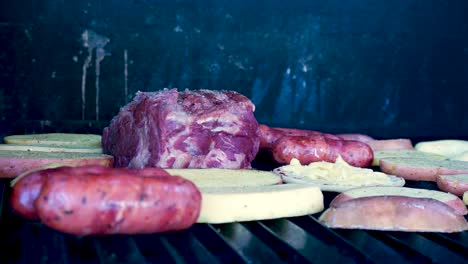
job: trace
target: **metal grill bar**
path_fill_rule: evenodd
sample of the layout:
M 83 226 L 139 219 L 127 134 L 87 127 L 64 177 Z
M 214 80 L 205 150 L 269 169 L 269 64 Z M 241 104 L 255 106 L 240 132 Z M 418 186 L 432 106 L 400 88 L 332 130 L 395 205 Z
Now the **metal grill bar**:
M 421 233 L 421 236 L 422 235 L 434 242 L 440 244 L 438 245 L 444 246 L 447 248 L 468 259 L 468 244 L 456 240 L 452 238 L 447 235 L 445 235 L 437 233 Z
M 81 238 L 69 235 L 63 235 L 64 246 L 65 250 L 64 252 L 68 257 L 68 261 L 71 263 L 97 263 L 99 259 L 99 256 L 94 243 L 95 238 L 87 237 Z M 29 239 L 27 236 L 22 239 Z
M 372 259 L 378 263 L 385 263 L 391 260 L 395 263 L 412 263 L 407 259 L 403 255 L 396 251 L 391 247 L 379 240 L 369 235 L 366 231 L 362 230 L 357 230 L 338 229 L 333 230 L 343 237 L 362 252 L 366 252 Z
M 193 232 L 199 241 L 200 240 L 207 249 L 223 263 L 247 263 L 248 261 L 227 242 L 216 230 L 212 225 L 204 225 L 198 224 L 191 228 Z
M 367 231 L 370 235 L 383 242 L 393 248 L 412 262 L 415 263 L 432 263 L 431 259 L 411 247 L 406 243 L 392 236 L 385 232 L 375 231 Z
M 358 263 L 373 263 L 372 259 L 366 254 L 358 249 L 337 233 L 319 223 L 317 219 L 311 216 L 306 216 L 302 217 L 291 218 L 291 222 L 292 221 L 305 230 L 311 234 L 312 234 L 329 245 L 339 248 L 339 253 L 349 257 Z
M 133 237 L 134 241 L 137 247 L 143 256 L 145 256 L 145 260 L 149 263 L 177 263 L 176 260 L 182 258 L 177 254 L 172 247 L 168 247 L 166 241 L 163 242 L 160 235 L 138 235 Z
M 215 264 L 220 263 L 210 252 L 207 248 L 204 247 L 198 239 L 194 236 L 192 232 L 189 231 L 185 232 L 179 232 L 167 234 L 165 236 L 170 244 L 175 248 L 176 248 L 180 256 L 188 263 L 211 263 Z
M 132 238 L 128 236 L 101 236 L 94 239 L 94 245 L 100 261 L 102 263 L 145 263 L 145 257 L 141 253 Z
M 455 240 L 462 244 L 466 246 L 468 245 L 468 232 L 464 231 L 466 232 L 454 233 L 450 233 L 442 235 L 446 237 L 449 239 Z M 466 219 L 466 216 L 465 217 Z
M 247 222 L 243 224 L 243 225 L 262 241 L 270 247 L 271 247 L 276 254 L 284 261 L 288 263 L 305 263 L 309 262 L 306 258 L 297 251 L 290 245 L 283 240 L 277 235 L 269 228 L 261 222 Z
M 227 241 L 243 256 L 251 262 L 256 263 L 281 263 L 283 262 L 278 256 L 274 250 L 268 245 L 264 243 L 247 228 L 243 224 L 237 223 L 230 224 L 223 224 L 214 226 Z
M 466 263 L 466 260 L 462 257 L 449 250 L 445 247 L 438 244 L 416 233 L 400 232 L 393 232 L 389 235 L 393 236 L 401 241 L 404 241 L 408 246 L 421 253 L 429 257 L 432 261 L 440 263 L 446 262 L 449 259 L 451 264 L 459 263 Z

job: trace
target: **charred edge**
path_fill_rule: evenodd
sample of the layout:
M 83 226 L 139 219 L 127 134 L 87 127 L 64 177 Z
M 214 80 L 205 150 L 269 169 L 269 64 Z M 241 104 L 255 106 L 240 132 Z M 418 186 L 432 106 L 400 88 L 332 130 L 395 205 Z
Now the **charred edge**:
M 169 211 L 176 211 L 177 209 L 176 204 L 174 203 L 170 205 L 167 209 Z
M 148 196 L 146 193 L 141 193 L 139 197 L 139 201 L 141 202 L 145 200 Z
M 108 203 L 107 206 L 109 209 L 115 209 L 119 208 L 119 205 L 112 202 L 110 203 Z
M 106 225 L 107 229 L 111 230 L 116 228 L 116 227 L 120 225 L 125 221 L 125 217 L 124 217 L 118 221 L 113 223 L 109 223 Z
M 70 215 L 74 213 L 74 210 L 64 210 L 63 213 L 67 215 Z
M 97 191 L 100 193 L 101 197 L 99 198 L 103 199 L 107 194 L 108 193 L 102 190 L 98 189 Z
M 87 199 L 84 195 L 81 200 L 81 202 L 83 205 L 87 203 Z

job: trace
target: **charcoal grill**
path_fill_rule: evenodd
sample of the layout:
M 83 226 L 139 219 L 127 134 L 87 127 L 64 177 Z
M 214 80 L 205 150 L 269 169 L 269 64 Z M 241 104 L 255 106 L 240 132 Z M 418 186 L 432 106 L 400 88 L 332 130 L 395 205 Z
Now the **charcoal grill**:
M 0 263 L 7 263 L 452 263 L 466 263 L 468 255 L 468 232 L 450 234 L 434 233 L 416 233 L 329 229 L 318 222 L 319 214 L 283 219 L 212 225 L 208 224 L 197 224 L 188 230 L 163 234 L 78 237 L 57 232 L 37 222 L 25 220 L 13 213 L 8 202 L 10 191 L 8 180 L 0 180 L 0 191 L 2 195 L 0 222 Z M 327 206 L 335 194 L 324 192 L 325 203 Z M 431 184 L 409 183 L 414 187 L 429 188 Z
M 320 214 L 282 219 L 224 224 L 197 224 L 187 230 L 162 234 L 140 235 L 125 235 L 78 237 L 55 231 L 36 221 L 28 221 L 15 214 L 9 205 L 10 180 L 0 178 L 0 263 L 192 263 L 418 263 L 467 263 L 468 255 L 468 232 L 448 234 L 440 233 L 390 232 L 358 230 L 330 229 L 318 222 Z M 53 132 L 49 128 L 37 125 L 33 126 L 21 124 L 21 128 L 13 127 L 4 134 Z M 278 164 L 271 164 L 271 157 L 261 152 L 253 164 L 254 168 L 268 170 L 273 168 Z M 436 183 L 407 181 L 406 186 L 410 187 L 437 190 Z M 95 127 L 85 131 L 80 124 L 78 128 L 67 127 L 63 132 L 99 133 L 102 127 Z M 324 201 L 326 208 L 337 193 L 324 192 Z

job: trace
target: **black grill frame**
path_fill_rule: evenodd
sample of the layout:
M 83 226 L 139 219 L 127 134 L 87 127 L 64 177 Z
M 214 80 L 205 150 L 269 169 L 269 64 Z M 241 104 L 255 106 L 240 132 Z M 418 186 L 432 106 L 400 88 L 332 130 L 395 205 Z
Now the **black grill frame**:
M 223 224 L 197 224 L 187 230 L 162 234 L 140 235 L 124 235 L 77 237 L 52 230 L 39 222 L 26 220 L 15 214 L 10 207 L 8 198 L 10 194 L 9 179 L 0 179 L 0 193 L 2 198 L 0 202 L 0 263 L 7 263 L 452 263 L 464 263 L 468 256 L 468 232 L 447 234 L 441 233 L 392 232 L 360 230 L 329 229 L 317 221 L 320 214 L 291 218 Z M 409 183 L 415 187 L 435 187 L 433 183 Z M 326 207 L 336 194 L 324 192 Z

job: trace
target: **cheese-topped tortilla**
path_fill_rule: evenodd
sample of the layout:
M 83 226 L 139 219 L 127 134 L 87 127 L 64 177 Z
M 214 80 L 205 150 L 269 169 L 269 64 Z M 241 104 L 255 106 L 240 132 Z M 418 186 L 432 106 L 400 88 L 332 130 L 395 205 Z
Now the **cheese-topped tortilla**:
M 402 178 L 380 172 L 376 172 L 371 169 L 355 167 L 350 165 L 339 156 L 334 163 L 322 161 L 320 162 L 314 162 L 307 165 L 303 165 L 296 159 L 292 159 L 289 165 L 282 166 L 274 170 L 274 172 L 282 176 L 285 182 L 296 183 L 300 182 L 304 183 L 320 185 L 322 190 L 333 191 L 342 191 L 356 187 L 367 186 L 403 186 L 405 182 Z

